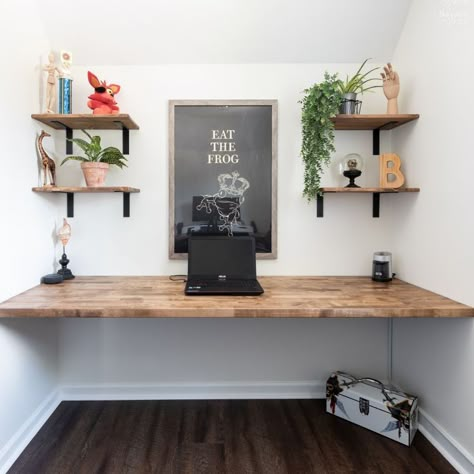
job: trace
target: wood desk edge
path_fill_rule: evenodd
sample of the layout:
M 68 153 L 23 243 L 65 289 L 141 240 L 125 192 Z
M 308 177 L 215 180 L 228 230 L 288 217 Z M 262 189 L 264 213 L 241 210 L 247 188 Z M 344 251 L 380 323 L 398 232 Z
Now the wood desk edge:
M 390 283 L 375 283 L 368 277 L 287 276 L 281 277 L 258 277 L 266 291 L 262 296 L 253 297 L 209 296 L 184 296 L 182 283 L 170 281 L 168 277 L 122 276 L 82 276 L 59 285 L 38 285 L 0 304 L 0 318 L 224 318 L 443 318 L 465 318 L 474 317 L 474 308 L 465 305 L 397 279 Z M 75 294 L 71 292 L 72 288 L 80 292 Z

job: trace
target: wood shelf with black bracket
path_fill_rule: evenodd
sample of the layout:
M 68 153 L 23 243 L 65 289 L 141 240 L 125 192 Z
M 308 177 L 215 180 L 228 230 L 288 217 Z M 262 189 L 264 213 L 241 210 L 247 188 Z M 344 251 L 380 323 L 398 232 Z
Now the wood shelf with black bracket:
M 32 118 L 52 128 L 59 130 L 64 129 L 66 132 L 66 138 L 73 139 L 73 130 L 83 129 L 86 130 L 122 130 L 122 144 L 123 154 L 129 154 L 129 130 L 138 130 L 139 127 L 128 114 L 96 115 L 98 114 L 31 114 Z M 66 154 L 73 154 L 73 142 L 66 140 Z
M 419 119 L 419 114 L 341 114 L 335 116 L 331 120 L 334 124 L 334 129 L 340 131 L 356 131 L 373 130 L 373 155 L 380 155 L 380 130 L 391 130 L 405 124 Z M 420 188 L 401 188 L 397 189 L 391 188 L 356 188 L 334 187 L 322 187 L 321 194 L 317 195 L 317 218 L 324 217 L 324 199 L 323 195 L 326 193 L 373 193 L 373 217 L 377 219 L 380 215 L 380 194 L 389 193 L 412 192 L 418 193 Z
M 62 193 L 67 195 L 67 217 L 74 217 L 74 193 L 113 193 L 118 192 L 123 193 L 123 217 L 130 217 L 130 193 L 139 193 L 141 189 L 125 186 L 90 187 L 70 187 L 49 186 L 35 187 L 31 191 L 45 193 Z
M 334 124 L 334 129 L 344 131 L 352 131 L 373 130 L 373 155 L 380 155 L 380 131 L 385 130 L 391 130 L 405 124 L 418 119 L 420 114 L 364 114 L 342 115 L 337 115 L 331 119 Z
M 377 219 L 380 215 L 380 194 L 406 193 L 407 192 L 416 193 L 420 192 L 420 188 L 401 188 L 397 189 L 393 188 L 356 188 L 334 187 L 321 187 L 321 194 L 317 196 L 317 218 L 324 217 L 324 199 L 323 195 L 326 193 L 372 193 L 373 197 L 373 217 Z

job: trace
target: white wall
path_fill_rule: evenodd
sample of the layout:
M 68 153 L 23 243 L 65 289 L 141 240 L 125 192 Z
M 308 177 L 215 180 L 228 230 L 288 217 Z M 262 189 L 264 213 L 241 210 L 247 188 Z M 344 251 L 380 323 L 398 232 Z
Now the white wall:
M 131 152 L 128 169 L 114 171 L 108 182 L 141 187 L 141 194 L 131 196 L 131 219 L 121 218 L 121 196 L 105 195 L 76 196 L 75 218 L 70 220 L 74 233 L 69 252 L 73 269 L 78 274 L 177 274 L 186 272 L 186 262 L 168 260 L 168 99 L 277 99 L 279 104 L 278 197 L 278 260 L 257 262 L 260 275 L 300 274 L 323 275 L 370 275 L 372 254 L 375 250 L 390 249 L 392 221 L 388 217 L 388 209 L 397 202 L 383 199 L 381 219 L 372 219 L 371 196 L 327 196 L 324 219 L 316 219 L 315 203 L 309 204 L 302 198 L 303 169 L 300 157 L 300 103 L 303 89 L 322 79 L 324 70 L 346 72 L 355 71 L 358 65 L 292 65 L 176 65 L 156 67 L 89 67 L 99 77 L 121 84 L 122 89 L 116 98 L 123 111 L 130 113 L 140 126 L 140 130 L 131 134 Z M 323 380 L 331 370 L 340 368 L 384 377 L 386 365 L 386 321 L 193 321 L 62 321 L 61 375 L 67 384 L 191 382 L 296 381 Z M 336 142 L 338 159 L 349 152 L 359 152 L 367 158 L 368 170 L 361 180 L 365 185 L 376 184 L 375 160 L 371 155 L 371 132 L 337 132 Z M 85 69 L 76 68 L 73 101 L 76 112 L 86 112 L 86 97 L 90 92 Z M 60 183 L 78 184 L 82 178 L 76 162 L 60 169 Z M 365 112 L 381 112 L 385 110 L 385 100 L 381 91 L 366 96 Z M 120 133 L 113 132 L 102 135 L 112 143 L 120 146 Z M 330 172 L 324 182 L 329 185 L 337 180 Z
M 472 270 L 474 266 L 474 234 L 472 180 L 474 169 L 472 141 L 472 114 L 474 98 L 471 92 L 471 79 L 474 73 L 474 61 L 471 51 L 474 40 L 474 7 L 472 2 L 431 2 L 427 0 L 415 0 L 394 57 L 394 63 L 401 72 L 402 89 L 401 112 L 420 112 L 421 117 L 415 130 L 401 128 L 393 134 L 394 149 L 398 151 L 403 161 L 410 185 L 420 185 L 421 193 L 414 202 L 407 196 L 401 196 L 397 207 L 392 210 L 397 219 L 404 222 L 397 230 L 395 247 L 398 256 L 398 274 L 403 279 L 469 305 L 474 305 L 474 280 Z M 398 321 L 396 325 L 396 345 L 395 372 L 397 380 L 408 390 L 422 395 L 422 408 L 470 452 L 474 454 L 474 407 L 472 403 L 474 388 L 474 320 L 428 320 L 424 321 Z
M 1 267 L 0 280 L 0 301 L 39 283 L 40 275 L 53 271 L 54 245 L 51 236 L 55 225 L 56 205 L 53 201 L 32 193 L 30 188 L 38 183 L 37 161 L 34 144 L 35 130 L 30 115 L 38 105 L 38 71 L 34 66 L 39 64 L 39 54 L 48 50 L 48 42 L 38 23 L 35 1 L 18 2 L 2 2 L 0 17 L 0 43 L 2 47 L 1 101 L 0 128 L 2 139 L 2 164 L 0 254 Z M 0 471 L 2 463 L 10 453 L 6 449 L 7 443 L 30 416 L 53 391 L 57 383 L 57 325 L 55 321 L 28 321 L 0 320 Z

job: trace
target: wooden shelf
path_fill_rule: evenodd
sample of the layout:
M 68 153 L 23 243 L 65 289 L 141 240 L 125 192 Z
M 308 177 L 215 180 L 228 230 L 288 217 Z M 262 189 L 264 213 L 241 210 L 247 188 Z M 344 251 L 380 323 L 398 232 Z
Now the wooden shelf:
M 375 188 L 377 187 L 371 188 L 357 188 L 335 187 L 324 187 L 320 189 L 324 193 L 390 193 L 413 192 L 420 192 L 420 188 Z
M 32 114 L 31 117 L 36 120 L 55 129 L 60 129 L 69 128 L 73 130 L 80 129 L 91 130 L 121 130 L 124 128 L 131 130 L 138 130 L 139 127 L 128 114 L 103 115 L 85 114 Z
M 167 277 L 143 276 L 83 276 L 54 285 L 39 285 L 0 304 L 0 317 L 17 318 L 237 318 L 429 318 L 439 317 L 448 318 L 474 317 L 474 309 L 470 307 L 397 279 L 387 283 L 373 282 L 370 277 L 316 277 L 306 276 L 260 277 L 259 280 L 266 292 L 260 296 L 185 296 L 183 283 L 173 282 Z M 73 258 L 70 267 L 74 270 Z
M 321 194 L 317 194 L 317 217 L 320 218 L 324 217 L 324 201 L 323 194 L 328 193 L 371 193 L 373 196 L 373 217 L 377 219 L 380 215 L 380 194 L 392 194 L 409 192 L 412 193 L 416 193 L 420 192 L 420 188 L 385 188 L 376 187 L 370 188 L 357 188 L 335 187 L 321 187 Z
M 91 187 L 69 187 L 47 186 L 42 187 L 33 187 L 31 191 L 43 193 L 62 193 L 67 195 L 67 217 L 74 217 L 74 193 L 114 193 L 119 192 L 123 193 L 123 217 L 130 217 L 130 193 L 139 193 L 141 189 L 132 187 L 124 186 Z
M 123 154 L 129 154 L 129 130 L 138 130 L 139 127 L 128 114 L 103 115 L 85 114 L 32 114 L 31 117 L 36 120 L 55 129 L 64 129 L 66 132 L 66 154 L 73 154 L 73 143 L 70 141 L 73 137 L 73 130 L 81 129 L 88 130 L 122 130 L 122 144 Z
M 69 187 L 47 186 L 42 187 L 34 187 L 31 189 L 35 192 L 54 193 L 105 193 L 118 192 L 135 193 L 139 193 L 141 189 L 132 187 L 124 186 L 118 186 L 96 187 Z
M 342 114 L 334 116 L 331 120 L 335 125 L 335 130 L 390 130 L 412 121 L 419 119 L 419 114 L 362 114 L 346 115 Z

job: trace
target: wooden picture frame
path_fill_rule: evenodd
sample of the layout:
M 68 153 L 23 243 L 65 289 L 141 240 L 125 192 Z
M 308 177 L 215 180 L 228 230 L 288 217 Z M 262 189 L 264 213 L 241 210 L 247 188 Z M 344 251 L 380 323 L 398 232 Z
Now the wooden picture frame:
M 174 259 L 187 258 L 187 241 L 190 235 L 252 235 L 256 238 L 257 259 L 277 259 L 277 148 L 278 104 L 276 100 L 169 100 L 169 258 Z

